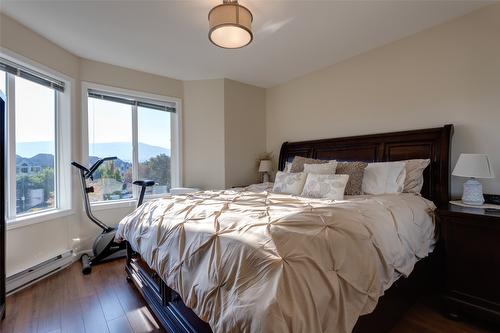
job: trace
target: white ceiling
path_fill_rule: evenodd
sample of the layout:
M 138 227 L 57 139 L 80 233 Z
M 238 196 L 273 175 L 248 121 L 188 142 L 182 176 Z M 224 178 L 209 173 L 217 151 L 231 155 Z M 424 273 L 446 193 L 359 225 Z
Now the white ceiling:
M 208 26 L 207 15 L 211 7 L 222 2 L 216 0 L 174 1 L 13 1 L 0 0 L 0 10 L 64 48 L 82 57 L 184 80 L 219 78 L 228 78 L 264 87 L 269 87 L 308 73 L 470 12 L 489 3 L 485 1 L 428 1 L 424 0 L 376 1 L 312 1 L 240 0 L 254 15 L 254 41 L 247 47 L 237 50 L 228 50 L 217 48 L 210 43 L 207 37 Z

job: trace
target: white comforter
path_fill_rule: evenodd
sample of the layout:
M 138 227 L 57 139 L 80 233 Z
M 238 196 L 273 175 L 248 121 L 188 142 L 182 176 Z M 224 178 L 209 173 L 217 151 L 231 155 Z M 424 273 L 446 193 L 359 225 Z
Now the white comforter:
M 155 200 L 146 203 L 120 222 L 117 232 L 117 239 L 126 239 L 143 258 L 202 320 L 208 321 L 214 332 L 350 332 L 359 316 L 373 311 L 380 296 L 401 274 L 409 275 L 418 259 L 428 255 L 434 243 L 434 226 L 431 212 L 435 207 L 431 202 L 416 195 L 410 194 L 353 197 L 343 201 L 311 199 L 287 195 L 239 190 L 228 190 L 216 192 L 207 191 Z

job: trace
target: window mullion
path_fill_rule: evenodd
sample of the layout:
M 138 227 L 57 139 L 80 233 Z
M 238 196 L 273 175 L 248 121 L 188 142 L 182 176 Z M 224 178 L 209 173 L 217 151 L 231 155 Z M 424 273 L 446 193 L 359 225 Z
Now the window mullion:
M 132 108 L 132 144 L 133 148 L 132 157 L 133 161 L 132 172 L 133 180 L 137 180 L 139 177 L 139 155 L 138 132 L 138 110 L 137 105 L 133 105 Z M 138 191 L 133 185 L 133 197 L 138 199 Z
M 177 120 L 178 120 L 178 114 L 172 113 L 170 117 L 171 135 L 171 171 L 170 175 L 171 181 L 171 188 L 179 187 L 181 186 L 180 173 L 178 162 L 179 157 L 178 140 L 178 128 L 179 128 Z
M 54 127 L 55 131 L 54 136 L 55 143 L 54 152 L 54 176 L 55 204 L 54 208 L 59 209 L 61 206 L 61 196 L 62 192 L 61 183 L 62 185 L 60 169 L 61 171 L 61 160 L 63 157 L 61 153 L 60 140 L 60 130 L 61 132 L 59 109 L 59 98 L 58 93 L 56 90 L 54 93 L 54 108 L 55 106 L 54 115 Z
M 15 218 L 16 214 L 16 155 L 15 126 L 15 76 L 7 73 L 7 145 L 8 157 L 7 174 L 7 191 L 8 205 L 7 210 L 8 218 L 11 219 Z

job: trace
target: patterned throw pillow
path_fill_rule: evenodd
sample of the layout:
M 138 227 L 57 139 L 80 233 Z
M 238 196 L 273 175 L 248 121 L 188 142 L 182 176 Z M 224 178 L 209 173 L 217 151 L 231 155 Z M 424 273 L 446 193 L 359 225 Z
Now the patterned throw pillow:
M 364 170 L 367 167 L 368 163 L 362 162 L 338 162 L 336 172 L 338 174 L 342 174 L 349 175 L 349 179 L 346 186 L 345 191 L 346 195 L 362 195 L 362 184 L 363 180 Z
M 406 163 L 406 177 L 404 183 L 404 187 L 403 192 L 408 193 L 420 193 L 422 189 L 424 181 L 423 174 L 424 171 L 430 163 L 430 159 L 414 159 L 410 160 L 403 161 Z
M 304 164 L 320 164 L 329 162 L 326 160 L 320 160 L 299 156 L 295 156 L 292 163 L 290 170 L 290 172 L 294 173 L 299 172 L 303 172 L 304 170 Z
M 273 192 L 279 193 L 283 193 L 297 195 L 301 194 L 306 180 L 307 174 L 303 173 L 289 173 L 278 171 L 276 175 L 273 190 Z
M 338 174 L 314 174 L 310 173 L 308 175 L 301 195 L 306 197 L 317 198 L 325 198 L 333 200 L 342 200 L 344 197 L 344 193 L 349 177 L 348 175 Z
M 306 173 L 319 174 L 335 174 L 337 163 L 335 160 L 332 160 L 327 163 L 315 164 L 304 164 L 304 172 Z

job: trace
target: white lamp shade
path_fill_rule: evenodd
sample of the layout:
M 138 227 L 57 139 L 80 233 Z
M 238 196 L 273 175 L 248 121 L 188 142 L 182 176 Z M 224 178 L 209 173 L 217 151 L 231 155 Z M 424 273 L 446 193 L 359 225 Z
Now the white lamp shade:
M 272 164 L 271 160 L 261 160 L 260 163 L 259 168 L 259 172 L 268 172 L 272 171 Z
M 461 177 L 484 178 L 494 178 L 494 174 L 492 166 L 487 155 L 485 154 L 461 154 L 458 160 L 452 173 L 452 175 Z

